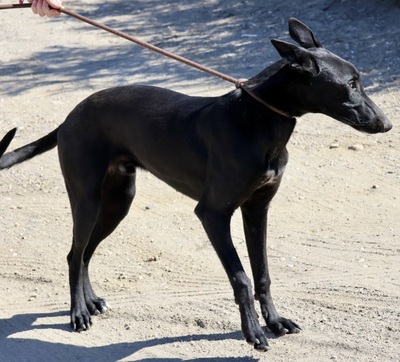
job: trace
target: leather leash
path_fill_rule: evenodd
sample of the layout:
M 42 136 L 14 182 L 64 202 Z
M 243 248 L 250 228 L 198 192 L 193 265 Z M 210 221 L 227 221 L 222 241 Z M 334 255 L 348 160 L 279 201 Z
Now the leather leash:
M 120 31 L 105 25 L 63 7 L 57 10 L 63 13 L 79 20 L 123 38 L 150 50 L 180 62 L 188 65 L 197 69 L 215 76 L 234 84 L 236 88 L 240 88 L 258 102 L 262 104 L 271 110 L 285 117 L 292 117 L 287 113 L 280 110 L 266 102 L 255 94 L 245 85 L 245 81 L 237 79 L 193 61 L 160 48 L 156 46 L 138 39 Z M 29 2 L 25 4 L 0 4 L 0 10 L 23 8 L 28 8 L 32 6 Z

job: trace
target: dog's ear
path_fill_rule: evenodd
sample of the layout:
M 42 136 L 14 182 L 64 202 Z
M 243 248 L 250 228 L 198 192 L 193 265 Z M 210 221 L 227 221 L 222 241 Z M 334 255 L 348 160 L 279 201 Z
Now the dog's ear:
M 304 24 L 298 20 L 294 18 L 289 18 L 289 33 L 292 39 L 294 40 L 303 47 L 307 49 L 314 47 L 322 47 L 321 43 L 316 39 L 311 29 Z
M 275 39 L 270 39 L 273 45 L 282 57 L 288 61 L 290 67 L 295 70 L 302 74 L 310 76 L 316 76 L 319 72 L 319 68 L 315 59 L 311 52 L 303 48 L 293 44 Z

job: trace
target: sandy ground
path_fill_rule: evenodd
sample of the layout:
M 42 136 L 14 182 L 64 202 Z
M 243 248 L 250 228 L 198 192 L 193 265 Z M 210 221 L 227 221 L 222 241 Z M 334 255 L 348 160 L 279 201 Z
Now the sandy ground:
M 399 127 L 400 119 L 400 2 L 387 0 L 229 1 L 150 0 L 97 2 L 85 0 L 66 2 L 71 9 L 238 78 L 250 77 L 277 59 L 278 55 L 269 42 L 270 36 L 288 40 L 287 19 L 293 15 L 308 24 L 326 47 L 357 65 L 362 72 L 367 90 L 395 125 L 388 134 L 365 135 L 324 116 L 308 115 L 301 118 L 289 146 L 291 157 L 281 188 L 272 205 L 269 223 L 269 250 L 275 302 L 281 313 L 299 323 L 304 330 L 299 334 L 270 339 L 271 350 L 264 354 L 253 351 L 241 337 L 239 316 L 227 278 L 193 211 L 195 204 L 143 171 L 139 176 L 137 197 L 128 216 L 112 236 L 99 247 L 92 264 L 92 279 L 98 294 L 106 298 L 113 309 L 94 319 L 93 329 L 84 333 L 73 333 L 69 327 L 69 295 L 66 258 L 71 239 L 71 221 L 68 201 L 58 164 L 56 150 L 0 174 L 0 361 L 400 361 L 400 225 L 399 221 L 400 199 Z M 0 134 L 16 126 L 20 128 L 12 146 L 16 147 L 38 138 L 56 127 L 79 101 L 95 91 L 117 85 L 136 83 L 158 85 L 195 95 L 219 95 L 232 89 L 230 84 L 171 61 L 66 16 L 51 20 L 33 16 L 29 10 L 0 11 Z M 235 215 L 232 227 L 233 238 L 247 270 L 249 269 L 239 214 Z M 358 151 L 348 148 L 354 145 L 362 145 Z

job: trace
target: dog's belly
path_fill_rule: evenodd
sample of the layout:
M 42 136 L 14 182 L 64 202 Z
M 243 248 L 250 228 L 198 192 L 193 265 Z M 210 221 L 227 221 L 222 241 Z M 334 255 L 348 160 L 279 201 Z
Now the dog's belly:
M 198 176 L 177 178 L 172 176 L 149 171 L 154 175 L 161 180 L 173 188 L 177 191 L 199 202 L 199 200 L 203 192 L 204 186 L 204 182 L 202 177 Z
M 197 201 L 198 201 L 203 193 L 205 181 L 205 160 L 199 157 L 199 153 L 194 154 L 188 150 L 187 151 L 171 155 L 171 150 L 162 151 L 153 149 L 153 152 L 145 154 L 137 151 L 134 156 L 137 161 L 137 165 L 141 168 L 147 171 L 179 192 Z

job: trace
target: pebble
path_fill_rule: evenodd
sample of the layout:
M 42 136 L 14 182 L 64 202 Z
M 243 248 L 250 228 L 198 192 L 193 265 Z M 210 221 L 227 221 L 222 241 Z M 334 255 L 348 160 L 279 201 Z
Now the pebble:
M 331 143 L 329 147 L 331 149 L 336 149 L 340 147 L 339 143 Z
M 32 294 L 28 300 L 28 302 L 34 301 L 37 297 L 36 293 L 35 295 L 34 293 L 33 296 Z
M 201 328 L 206 328 L 206 323 L 202 320 L 201 319 L 197 319 L 196 322 L 197 326 L 199 326 Z
M 147 262 L 156 262 L 158 260 L 156 256 L 153 256 L 149 258 L 143 261 Z
M 364 146 L 361 144 L 355 144 L 348 147 L 351 150 L 356 151 L 360 151 L 364 149 Z

